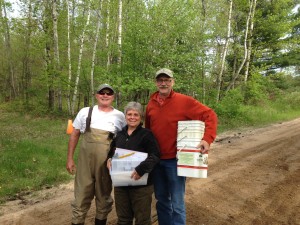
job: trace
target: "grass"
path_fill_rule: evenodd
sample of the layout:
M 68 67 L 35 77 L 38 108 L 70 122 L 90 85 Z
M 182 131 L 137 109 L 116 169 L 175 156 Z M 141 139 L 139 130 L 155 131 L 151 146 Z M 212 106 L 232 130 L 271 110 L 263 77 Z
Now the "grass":
M 245 105 L 241 106 L 240 111 L 239 109 L 239 114 L 233 117 L 223 116 L 219 116 L 218 127 L 218 133 L 221 133 L 227 130 L 246 127 L 261 127 L 269 124 L 286 121 L 294 119 L 300 117 L 300 106 L 296 108 L 293 108 L 275 105 L 267 105 L 262 106 L 250 106 Z
M 68 136 L 65 132 L 67 123 L 67 120 L 44 118 L 34 118 L 28 115 L 22 115 L 17 113 L 13 113 L 0 110 L 0 125 L 1 129 L 0 138 L 0 163 L 1 167 L 0 186 L 0 203 L 10 199 L 14 199 L 21 194 L 25 194 L 32 191 L 41 189 L 44 187 L 50 187 L 54 185 L 68 181 L 73 178 L 67 172 L 65 168 L 66 158 L 67 152 Z

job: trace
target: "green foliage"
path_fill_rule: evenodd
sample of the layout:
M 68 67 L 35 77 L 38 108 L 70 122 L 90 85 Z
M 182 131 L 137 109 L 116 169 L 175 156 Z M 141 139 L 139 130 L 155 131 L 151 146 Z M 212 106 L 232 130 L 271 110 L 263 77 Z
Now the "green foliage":
M 274 102 L 273 100 L 272 105 L 278 109 L 279 110 L 280 108 L 282 112 L 296 110 L 294 111 L 300 110 L 300 95 L 299 88 L 298 90 L 290 93 L 281 95 L 279 99 L 278 97 Z
M 52 5 L 53 1 L 35 1 L 22 1 L 20 18 L 2 18 L 1 22 L 8 22 L 9 27 L 3 25 L 0 29 L 2 40 L 0 44 L 0 102 L 11 101 L 11 107 L 16 111 L 29 111 L 37 115 L 51 114 L 55 116 L 60 116 L 68 113 L 67 102 L 74 92 L 76 78 L 79 73 L 75 113 L 83 106 L 90 105 L 94 98 L 91 92 L 91 70 L 93 50 L 96 38 L 96 26 L 100 21 L 101 27 L 97 44 L 93 82 L 95 87 L 102 83 L 108 83 L 114 86 L 118 92 L 116 106 L 122 108 L 125 103 L 132 100 L 140 101 L 145 105 L 151 93 L 155 91 L 153 80 L 156 69 L 163 67 L 168 67 L 174 70 L 176 81 L 175 90 L 192 96 L 207 104 L 212 105 L 217 96 L 216 77 L 220 71 L 220 63 L 225 40 L 227 35 L 229 6 L 228 1 L 211 0 L 209 4 L 205 1 L 176 1 L 172 0 L 158 1 L 145 1 L 139 0 L 123 1 L 121 45 L 119 47 L 118 20 L 119 0 L 105 1 L 91 1 L 90 22 L 86 28 L 83 48 L 81 50 L 81 39 L 87 20 L 89 2 L 70 2 L 70 30 L 67 29 L 67 9 L 66 0 L 57 4 L 58 27 L 59 69 L 55 63 L 54 53 Z M 268 78 L 260 75 L 271 66 L 299 65 L 299 12 L 291 15 L 291 9 L 296 5 L 293 0 L 257 1 L 253 27 L 250 68 L 255 64 L 261 66 L 249 71 L 249 82 L 244 86 L 243 77 L 244 67 L 234 85 L 240 91 L 246 104 L 261 105 L 270 100 L 274 100 L 284 92 L 297 90 L 299 86 L 295 85 L 295 78 L 288 78 L 281 74 L 268 74 Z M 244 53 L 244 40 L 247 17 L 249 13 L 249 1 L 241 0 L 233 2 L 231 29 L 231 36 L 228 47 L 227 61 L 222 79 L 221 89 L 225 88 L 228 83 L 232 81 L 233 75 L 241 63 Z M 69 75 L 68 41 L 70 41 L 71 70 Z M 10 43 L 6 42 L 5 33 L 10 32 Z M 16 88 L 17 96 L 13 96 L 12 80 Z M 120 64 L 117 60 L 120 52 L 123 58 Z M 11 59 L 7 48 L 8 43 L 11 47 Z M 82 50 L 82 61 L 79 66 L 79 55 Z M 32 15 L 28 12 L 30 3 L 33 10 Z M 49 98 L 53 92 L 53 103 Z M 13 71 L 9 70 L 11 62 Z
M 271 81 L 275 87 L 279 89 L 284 91 L 287 90 L 294 85 L 294 78 L 291 76 L 281 72 L 279 73 L 271 74 L 268 76 Z
M 280 0 L 276 1 L 257 1 L 257 6 L 255 18 L 255 26 L 253 40 L 254 58 L 256 58 L 256 63 L 267 63 L 271 69 L 272 66 L 277 68 L 290 66 L 299 64 L 299 47 L 299 41 L 297 41 L 299 37 L 295 31 L 297 26 L 300 22 L 299 18 L 292 14 L 291 11 L 295 6 L 295 2 L 292 0 Z
M 264 105 L 251 105 L 239 104 L 238 110 L 238 113 L 234 113 L 230 112 L 226 113 L 223 113 L 223 102 L 215 108 L 219 119 L 218 128 L 219 132 L 230 129 L 240 128 L 247 127 L 260 127 L 269 124 L 293 119 L 299 117 L 300 111 L 300 91 L 289 94 L 284 94 L 279 98 L 275 100 L 271 101 L 266 101 Z M 231 104 L 229 104 L 229 108 L 230 107 L 235 104 L 233 97 Z M 227 116 L 233 114 L 237 116 Z M 237 98 L 241 101 L 243 99 Z
M 269 84 L 267 79 L 259 74 L 253 74 L 251 78 L 247 83 L 244 88 L 244 99 L 246 104 L 259 105 L 259 104 L 262 105 L 269 99 L 267 90 L 273 90 L 273 86 L 272 84 Z M 272 85 L 272 87 L 267 87 L 271 85 Z
M 222 100 L 218 105 L 214 106 L 214 108 L 218 116 L 223 119 L 223 121 L 226 125 L 226 121 L 235 120 L 242 116 L 241 110 L 242 104 L 244 99 L 241 93 L 238 89 L 234 89 L 230 91 L 229 92 Z

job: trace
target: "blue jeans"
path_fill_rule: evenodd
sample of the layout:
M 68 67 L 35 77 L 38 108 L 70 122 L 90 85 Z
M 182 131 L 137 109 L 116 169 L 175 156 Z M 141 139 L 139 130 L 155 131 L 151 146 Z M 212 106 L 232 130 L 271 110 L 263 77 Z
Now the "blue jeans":
M 185 185 L 186 177 L 177 176 L 177 159 L 161 159 L 160 163 L 157 165 L 153 171 L 153 178 L 155 197 L 157 201 L 156 206 L 158 218 L 159 225 L 186 225 L 186 215 L 184 198 L 185 194 Z

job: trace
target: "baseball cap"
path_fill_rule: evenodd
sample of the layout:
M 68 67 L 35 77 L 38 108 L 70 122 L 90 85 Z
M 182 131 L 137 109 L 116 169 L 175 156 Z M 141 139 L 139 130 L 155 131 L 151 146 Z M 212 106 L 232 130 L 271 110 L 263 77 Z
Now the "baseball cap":
M 172 70 L 165 68 L 163 68 L 159 70 L 156 72 L 155 78 L 156 78 L 160 75 L 164 74 L 172 78 L 173 78 L 173 71 L 170 71 Z
M 102 84 L 98 87 L 97 92 L 97 93 L 104 89 L 109 89 L 114 93 L 116 92 L 114 90 L 110 85 L 106 84 Z

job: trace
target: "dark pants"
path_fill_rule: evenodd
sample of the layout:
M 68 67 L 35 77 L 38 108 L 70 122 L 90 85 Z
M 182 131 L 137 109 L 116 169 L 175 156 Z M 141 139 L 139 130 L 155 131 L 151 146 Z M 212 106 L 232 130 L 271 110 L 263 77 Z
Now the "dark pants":
M 117 225 L 133 225 L 133 220 L 135 217 L 135 225 L 151 225 L 151 208 L 153 189 L 153 185 L 148 186 L 138 187 L 115 187 L 114 189 L 115 203 L 118 220 Z

